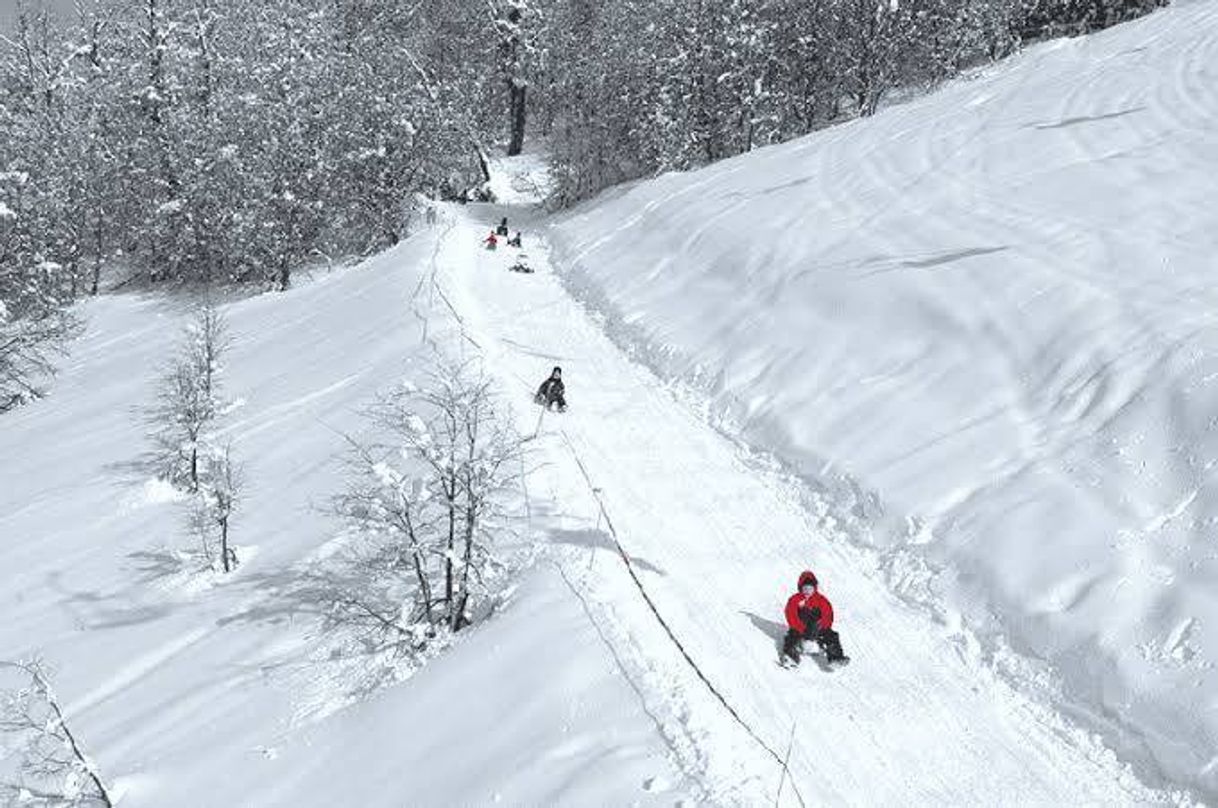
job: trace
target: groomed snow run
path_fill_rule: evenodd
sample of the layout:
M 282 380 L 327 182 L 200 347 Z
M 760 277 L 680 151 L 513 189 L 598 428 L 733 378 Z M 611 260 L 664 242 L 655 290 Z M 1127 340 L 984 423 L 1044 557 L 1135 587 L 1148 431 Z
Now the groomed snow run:
M 1218 796 L 1218 341 L 1218 2 L 1185 0 L 1145 18 L 1091 36 L 1050 42 L 881 114 L 688 174 L 668 175 L 594 200 L 560 220 L 550 233 L 564 284 L 602 318 L 609 334 L 663 379 L 694 391 L 720 429 L 773 457 L 870 529 L 850 531 L 854 540 L 876 546 L 879 566 L 895 589 L 953 624 L 963 620 L 986 654 L 1014 666 L 1004 647 L 1049 663 L 1062 688 L 1054 702 L 1104 737 L 1149 783 L 1173 783 Z M 726 530 L 724 543 L 758 553 L 757 570 L 737 570 L 732 549 L 720 561 L 730 579 L 757 589 L 708 587 L 711 601 L 758 598 L 778 568 L 828 564 L 824 534 L 795 531 L 762 507 Z M 847 644 L 893 642 L 856 586 L 839 575 L 822 574 L 838 600 Z M 581 439 L 592 443 L 585 408 L 604 399 L 606 372 L 587 369 L 583 349 L 547 339 L 548 349 L 568 355 Z M 612 429 L 674 456 L 663 469 L 704 491 L 721 483 L 668 449 L 664 430 L 635 423 L 624 401 Z M 688 497 L 661 487 L 649 506 L 661 512 Z M 942 664 L 943 650 L 901 645 L 903 652 Z M 679 556 L 665 566 L 672 582 L 690 562 Z M 618 445 L 600 456 L 621 469 Z M 648 542 L 647 529 L 637 524 L 632 541 Z M 856 667 L 835 682 L 866 676 Z M 724 500 L 752 499 L 727 489 Z M 622 501 L 623 521 L 637 509 Z

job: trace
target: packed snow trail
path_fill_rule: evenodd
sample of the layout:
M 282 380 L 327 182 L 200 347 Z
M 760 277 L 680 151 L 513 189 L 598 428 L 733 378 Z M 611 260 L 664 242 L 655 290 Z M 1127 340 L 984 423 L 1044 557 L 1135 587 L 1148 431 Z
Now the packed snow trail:
M 1161 801 L 1165 797 L 1145 788 L 1107 751 L 1048 711 L 1018 695 L 961 649 L 961 640 L 901 602 L 873 578 L 865 559 L 847 544 L 826 539 L 833 532 L 806 509 L 796 490 L 762 468 L 704 422 L 645 369 L 622 354 L 552 273 L 528 210 L 487 206 L 450 232 L 437 260 L 436 283 L 470 338 L 516 399 L 518 428 L 530 434 L 540 425 L 535 446 L 545 462 L 529 483 L 560 510 L 535 521 L 556 543 L 571 545 L 565 567 L 595 604 L 623 655 L 643 678 L 654 710 L 667 718 L 664 731 L 717 800 L 755 804 L 775 797 L 781 773 L 772 756 L 730 717 L 664 634 L 626 573 L 607 532 L 602 504 L 655 605 L 702 673 L 769 749 L 784 750 L 794 726 L 791 777 L 809 804 L 898 804 L 918 797 L 956 804 L 1125 804 Z M 853 663 L 846 669 L 822 673 L 811 659 L 796 673 L 775 665 L 783 601 L 803 568 L 814 567 L 838 612 L 837 625 Z M 517 250 L 485 251 L 479 246 L 489 224 L 504 213 L 526 233 L 525 251 L 536 274 L 510 273 Z M 570 411 L 540 416 L 530 396 L 554 364 L 563 366 Z M 798 804 L 788 785 L 783 804 Z

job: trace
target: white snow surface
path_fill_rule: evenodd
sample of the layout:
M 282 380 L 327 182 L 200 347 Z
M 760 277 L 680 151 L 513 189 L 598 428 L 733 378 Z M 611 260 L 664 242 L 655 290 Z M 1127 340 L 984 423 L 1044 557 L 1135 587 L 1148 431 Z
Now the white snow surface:
M 829 500 L 805 494 L 787 475 L 708 425 L 697 407 L 619 349 L 603 330 L 603 321 L 570 296 L 551 266 L 528 210 L 473 205 L 437 257 L 436 283 L 461 322 L 471 349 L 484 357 L 519 402 L 518 430 L 537 435 L 530 490 L 563 510 L 533 515 L 555 545 L 570 547 L 559 558 L 654 714 L 683 771 L 695 774 L 706 803 L 736 805 L 889 805 L 926 799 L 953 805 L 1149 804 L 1173 801 L 1177 796 L 1148 789 L 1093 736 L 1012 687 L 983 661 L 957 627 L 940 625 L 895 595 L 881 580 L 872 558 L 843 537 L 852 526 L 835 522 Z M 841 616 L 837 623 L 852 664 L 825 672 L 810 657 L 797 672 L 777 665 L 783 606 L 801 568 L 813 564 Z M 523 228 L 533 275 L 510 272 L 520 251 L 480 249 L 483 229 L 504 214 Z M 563 366 L 570 410 L 546 414 L 530 404 L 532 392 L 554 365 Z M 656 612 L 626 573 L 625 554 Z M 790 776 L 783 779 L 781 762 L 789 757 Z
M 676 805 L 1137 805 L 1188 802 L 1172 781 L 1206 789 L 1212 687 L 1205 515 L 1207 289 L 1201 282 L 1212 195 L 1215 0 L 1206 0 L 1092 38 L 1043 46 L 985 74 L 876 117 L 710 168 L 620 190 L 549 227 L 533 201 L 542 164 L 535 155 L 503 164 L 496 181 L 512 204 L 451 207 L 440 224 L 361 266 L 225 308 L 237 343 L 225 363 L 226 392 L 244 400 L 227 424 L 248 488 L 233 530 L 244 564 L 229 577 L 189 571 L 181 498 L 132 466 L 146 445 L 140 414 L 184 316 L 153 297 L 111 296 L 82 307 L 89 324 L 48 397 L 0 419 L 0 659 L 43 654 L 74 728 L 125 806 Z M 500 550 L 536 560 L 496 612 L 403 682 L 386 680 L 383 659 L 342 655 L 293 588 L 307 570 L 322 569 L 344 539 L 321 509 L 342 484 L 337 456 L 373 394 L 412 376 L 432 347 L 487 362 L 530 441 L 522 544 Z M 810 658 L 795 672 L 776 665 L 784 600 L 809 565 L 834 603 L 850 666 L 825 672 Z M 524 235 L 529 275 L 508 271 L 523 251 L 480 249 L 485 228 L 505 214 Z M 564 368 L 571 410 L 542 416 L 530 396 L 554 364 Z M 1187 478 L 1194 496 L 1167 496 Z M 1097 169 L 1095 153 L 1124 152 Z
M 898 591 L 953 623 L 961 616 L 988 655 L 1007 646 L 1050 663 L 1063 688 L 1056 703 L 1105 736 L 1151 782 L 1175 782 L 1218 797 L 1218 347 L 1218 2 L 1185 0 L 1150 16 L 1085 38 L 1050 42 L 882 114 L 686 174 L 672 174 L 594 199 L 557 223 L 550 234 L 566 285 L 603 319 L 611 336 L 659 375 L 705 400 L 710 421 L 779 461 L 869 529 L 850 538 L 878 547 L 877 562 Z M 815 530 L 797 536 L 765 507 L 730 530 L 734 542 L 819 569 L 838 601 L 846 645 L 873 664 L 895 635 L 879 631 L 856 583 L 842 581 Z M 723 555 L 723 579 L 705 579 L 712 600 L 736 600 L 762 579 Z M 578 350 L 566 348 L 577 411 L 606 395 Z M 706 495 L 719 484 L 694 465 L 679 471 Z M 704 507 L 752 498 L 738 486 Z M 859 682 L 858 667 L 832 680 Z
M 3 660 L 43 656 L 75 732 L 124 806 L 336 806 L 605 804 L 673 805 L 694 786 L 670 762 L 672 755 L 575 595 L 550 563 L 531 570 L 491 623 L 466 633 L 452 648 L 404 683 L 372 692 L 384 659 L 334 654 L 339 646 L 318 627 L 317 605 L 292 593 L 306 571 L 321 568 L 339 542 L 339 527 L 323 510 L 341 488 L 342 433 L 362 434 L 358 412 L 376 393 L 417 372 L 425 326 L 429 337 L 446 346 L 444 324 L 415 299 L 443 229 L 413 239 L 357 268 L 317 279 L 283 295 L 266 295 L 224 307 L 235 343 L 223 370 L 225 391 L 246 401 L 225 429 L 248 486 L 232 525 L 243 564 L 230 578 L 194 571 L 181 496 L 133 465 L 148 445 L 141 409 L 151 403 L 157 375 L 187 321 L 181 309 L 141 295 L 106 297 L 82 306 L 88 325 L 47 398 L 6 415 L 0 427 L 0 650 Z

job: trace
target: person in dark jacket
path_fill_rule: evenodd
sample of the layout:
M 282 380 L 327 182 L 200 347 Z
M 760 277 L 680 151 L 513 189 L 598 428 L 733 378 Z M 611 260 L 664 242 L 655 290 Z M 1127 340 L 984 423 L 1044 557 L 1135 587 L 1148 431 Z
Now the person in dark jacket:
M 519 248 L 522 247 L 522 237 L 520 231 L 517 231 L 513 237 L 509 238 L 507 242 L 508 246 Z
M 496 229 L 496 234 L 502 236 L 508 236 L 509 234 L 508 222 L 507 217 L 503 217 L 500 223 Z
M 551 376 L 542 383 L 535 396 L 535 402 L 544 406 L 549 409 L 557 404 L 559 411 L 565 411 L 567 406 L 565 400 L 565 388 L 562 378 L 562 371 L 560 367 L 554 367 Z
M 832 628 L 834 616 L 832 604 L 819 590 L 817 577 L 810 571 L 803 571 L 798 578 L 798 591 L 787 600 L 785 615 L 789 629 L 784 639 L 783 654 L 797 664 L 800 660 L 803 642 L 808 639 L 817 641 L 829 662 L 845 661 L 846 657 L 842 650 L 839 636 Z

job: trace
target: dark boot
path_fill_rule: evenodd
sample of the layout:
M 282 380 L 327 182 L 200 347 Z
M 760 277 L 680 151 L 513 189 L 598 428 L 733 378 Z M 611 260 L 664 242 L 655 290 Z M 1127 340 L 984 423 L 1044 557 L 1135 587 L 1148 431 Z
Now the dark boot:
M 831 662 L 844 660 L 845 656 L 841 645 L 839 635 L 831 629 L 825 629 L 820 631 L 817 637 L 818 642 L 825 654 L 826 660 Z
M 794 663 L 799 664 L 801 656 L 802 646 L 804 638 L 801 634 L 793 630 L 788 630 L 783 642 L 783 655 L 791 659 Z

